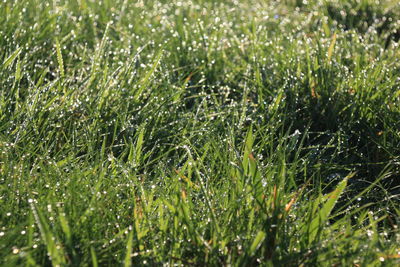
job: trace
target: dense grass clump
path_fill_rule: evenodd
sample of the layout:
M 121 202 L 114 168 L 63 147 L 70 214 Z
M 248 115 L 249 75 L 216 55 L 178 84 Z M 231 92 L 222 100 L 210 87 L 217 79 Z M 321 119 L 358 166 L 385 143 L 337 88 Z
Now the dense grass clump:
M 399 200 L 400 190 L 400 7 L 396 0 L 364 0 L 308 1 L 286 0 L 217 1 L 41 0 L 2 0 L 0 6 L 0 266 L 59 266 L 171 265 L 248 266 L 367 266 L 400 264 Z

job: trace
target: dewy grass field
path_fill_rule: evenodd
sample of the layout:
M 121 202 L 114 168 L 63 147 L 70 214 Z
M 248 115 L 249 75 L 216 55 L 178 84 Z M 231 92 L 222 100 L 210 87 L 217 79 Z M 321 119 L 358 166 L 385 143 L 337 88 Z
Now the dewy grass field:
M 400 264 L 399 200 L 400 188 L 400 6 L 396 0 L 351 0 L 321 1 L 272 0 L 198 1 L 62 0 L 1 0 L 0 5 L 0 266 L 49 266 L 183 265 L 214 266 L 395 266 Z

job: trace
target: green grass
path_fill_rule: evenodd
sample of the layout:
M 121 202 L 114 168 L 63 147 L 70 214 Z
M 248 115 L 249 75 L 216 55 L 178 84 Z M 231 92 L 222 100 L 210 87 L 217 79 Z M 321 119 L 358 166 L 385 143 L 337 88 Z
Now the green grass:
M 400 264 L 399 200 L 400 188 L 400 6 L 396 0 L 364 0 L 308 1 L 286 0 L 217 1 L 43 0 L 2 0 L 0 6 L 0 266 L 119 266 L 144 265 L 255 266 L 394 266 Z

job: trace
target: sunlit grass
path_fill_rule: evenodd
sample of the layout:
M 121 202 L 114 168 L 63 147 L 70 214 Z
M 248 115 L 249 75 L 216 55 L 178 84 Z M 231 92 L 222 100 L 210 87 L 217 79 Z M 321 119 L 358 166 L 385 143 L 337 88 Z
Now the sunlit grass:
M 67 1 L 3 0 L 0 6 L 0 265 L 57 266 L 173 265 L 296 266 L 304 265 L 351 266 L 398 265 L 400 257 L 399 209 L 400 101 L 400 7 L 396 0 L 323 1 L 179 1 L 71 0 Z

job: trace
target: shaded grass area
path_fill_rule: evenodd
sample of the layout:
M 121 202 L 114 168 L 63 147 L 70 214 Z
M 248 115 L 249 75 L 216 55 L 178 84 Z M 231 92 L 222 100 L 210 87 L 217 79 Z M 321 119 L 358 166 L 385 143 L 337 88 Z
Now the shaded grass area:
M 268 265 L 399 265 L 399 223 L 400 73 L 400 56 L 398 42 L 400 7 L 395 1 L 257 1 L 76 1 L 5 1 L 0 2 L 0 195 L 0 261 L 2 265 L 56 266 L 101 265 L 233 265 L 237 266 Z

